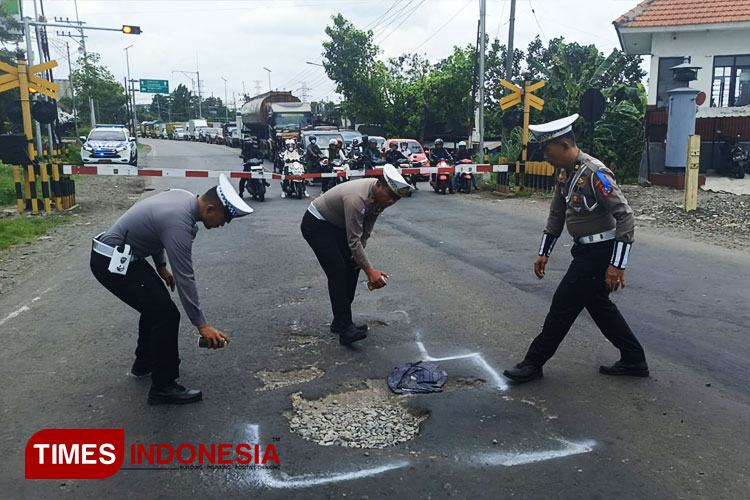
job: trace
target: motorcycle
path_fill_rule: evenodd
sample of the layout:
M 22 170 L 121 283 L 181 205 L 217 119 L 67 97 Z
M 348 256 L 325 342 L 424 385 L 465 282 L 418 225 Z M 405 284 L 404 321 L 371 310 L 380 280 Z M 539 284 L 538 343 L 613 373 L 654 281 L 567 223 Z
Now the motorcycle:
M 453 175 L 458 175 L 459 179 L 457 185 L 457 189 L 459 193 L 464 193 L 469 194 L 471 191 L 473 183 L 473 174 L 470 172 L 458 172 Z M 457 161 L 456 165 L 463 164 L 470 164 L 473 162 L 468 159 Z
M 420 168 L 424 165 L 419 161 L 411 160 L 404 158 L 397 160 L 397 165 L 393 165 L 399 169 L 408 168 Z M 428 175 L 426 174 L 416 173 L 418 174 L 408 174 L 404 175 L 405 180 L 410 184 L 416 188 L 416 183 L 421 180 L 423 180 L 423 175 Z
M 750 156 L 747 151 L 742 148 L 739 144 L 734 144 L 729 153 L 730 160 L 729 169 L 729 173 L 730 177 L 738 179 L 743 179 L 746 172 L 750 172 Z
M 453 187 L 450 181 L 450 173 L 439 173 L 432 174 L 432 177 L 430 183 L 436 193 L 446 194 L 446 190 L 452 194 L 453 194 Z M 437 162 L 436 166 L 438 169 L 445 168 L 451 168 L 451 167 L 447 160 L 442 159 Z
M 750 154 L 736 142 L 739 137 L 722 136 L 719 140 L 719 148 L 721 157 L 723 161 L 723 168 L 722 173 L 730 178 L 743 179 L 746 172 L 750 174 Z
M 264 175 L 263 160 L 259 158 L 251 158 L 243 164 L 243 170 L 252 173 L 253 177 L 249 179 L 241 179 L 240 194 L 243 190 L 243 181 L 247 181 L 247 191 L 249 192 L 253 199 L 262 202 L 264 201 L 266 191 L 266 187 L 271 185 L 264 179 L 266 178 L 260 176 Z
M 306 196 L 306 191 L 304 181 L 301 177 L 294 179 L 286 179 L 282 185 L 285 195 L 289 196 L 293 196 L 300 199 Z M 286 161 L 283 174 L 291 176 L 301 176 L 306 173 L 303 164 L 298 161 Z
M 335 159 L 331 164 L 333 172 L 337 174 L 337 176 L 333 178 L 329 188 L 341 183 L 348 181 L 349 164 L 340 159 Z

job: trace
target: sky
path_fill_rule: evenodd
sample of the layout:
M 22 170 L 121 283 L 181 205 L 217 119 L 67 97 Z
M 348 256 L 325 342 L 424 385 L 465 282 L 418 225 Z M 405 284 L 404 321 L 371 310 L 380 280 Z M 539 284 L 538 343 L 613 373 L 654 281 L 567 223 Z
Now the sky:
M 310 100 L 339 100 L 334 83 L 327 78 L 322 67 L 305 63 L 321 63 L 326 26 L 331 24 L 331 16 L 340 13 L 359 29 L 372 28 L 383 59 L 418 52 L 434 63 L 451 54 L 453 47 L 475 44 L 480 0 L 77 0 L 78 18 L 89 26 L 118 28 L 124 24 L 139 25 L 144 33 L 138 36 L 104 31 L 87 30 L 86 49 L 101 54 L 102 61 L 120 82 L 127 73 L 125 49 L 128 45 L 131 79 L 168 79 L 170 91 L 181 83 L 194 89 L 196 77 L 178 72 L 200 70 L 201 92 L 204 97 L 213 95 L 224 100 L 226 78 L 226 96 L 231 105 L 235 94 L 239 105 L 242 92 L 252 95 L 269 90 L 269 75 L 272 89 L 292 90 L 299 97 L 306 91 Z M 523 49 L 539 34 L 544 42 L 559 36 L 583 44 L 594 44 L 604 53 L 620 46 L 612 21 L 635 6 L 639 0 L 516 0 L 515 47 Z M 507 44 L 511 0 L 486 0 L 486 31 L 490 37 Z M 72 0 L 23 0 L 24 15 L 34 17 L 34 2 L 40 12 L 42 3 L 48 22 L 56 18 L 76 19 L 76 2 Z M 60 64 L 55 77 L 68 78 L 66 45 L 68 41 L 74 65 L 80 39 L 58 36 L 60 28 L 48 28 L 51 54 Z M 151 102 L 152 94 L 137 94 L 138 103 Z

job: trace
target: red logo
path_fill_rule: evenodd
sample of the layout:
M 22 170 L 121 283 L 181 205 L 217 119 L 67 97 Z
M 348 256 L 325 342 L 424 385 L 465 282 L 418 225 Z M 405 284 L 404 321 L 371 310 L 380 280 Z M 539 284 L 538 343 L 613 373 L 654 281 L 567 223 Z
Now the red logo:
M 102 479 L 114 475 L 120 468 L 124 460 L 124 429 L 45 429 L 34 434 L 29 440 L 25 449 L 25 479 Z

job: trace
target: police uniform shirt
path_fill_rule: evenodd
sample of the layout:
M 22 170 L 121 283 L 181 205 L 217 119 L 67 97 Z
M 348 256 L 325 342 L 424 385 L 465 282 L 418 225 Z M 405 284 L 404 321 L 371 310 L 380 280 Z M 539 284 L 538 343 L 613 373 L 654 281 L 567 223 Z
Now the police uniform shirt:
M 134 257 L 143 259 L 151 256 L 157 268 L 165 266 L 168 257 L 182 305 L 192 324 L 198 326 L 207 323 L 200 305 L 192 263 L 192 243 L 198 231 L 197 220 L 199 214 L 197 196 L 187 191 L 179 189 L 172 189 L 155 195 L 137 203 L 118 219 L 111 228 L 99 237 L 99 241 L 111 246 L 118 246 L 124 243 L 130 244 Z
M 539 254 L 549 256 L 556 239 L 561 235 L 564 224 L 573 239 L 606 232 L 615 229 L 616 244 L 612 264 L 624 270 L 630 247 L 634 241 L 634 215 L 619 187 L 616 183 L 614 174 L 598 160 L 580 150 L 573 170 L 557 169 L 555 190 Z
M 339 184 L 311 202 L 314 209 L 327 221 L 338 228 L 345 229 L 349 246 L 356 264 L 362 269 L 369 269 L 371 265 L 365 251 L 366 243 L 370 236 L 379 213 L 372 202 L 375 186 L 377 179 L 358 179 Z

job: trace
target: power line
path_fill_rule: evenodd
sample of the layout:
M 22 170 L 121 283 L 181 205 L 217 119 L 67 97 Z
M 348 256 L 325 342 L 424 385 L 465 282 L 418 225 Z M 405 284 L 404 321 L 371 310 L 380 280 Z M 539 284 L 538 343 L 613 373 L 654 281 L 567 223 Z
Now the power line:
M 502 21 L 503 15 L 507 4 L 507 0 L 504 0 L 500 13 L 500 18 L 498 26 L 494 38 L 498 39 L 501 27 L 508 23 L 503 23 Z
M 545 44 L 547 44 L 547 40 L 545 35 L 542 29 L 532 4 L 531 5 L 531 0 L 527 0 L 529 1 L 529 5 L 531 9 L 533 16 L 538 27 L 543 40 Z
M 449 14 L 449 20 L 441 26 L 431 35 L 426 39 L 418 46 L 411 50 L 411 52 L 415 52 L 424 45 L 435 36 L 446 26 L 450 23 L 455 21 L 455 17 L 463 11 L 473 0 L 468 0 L 460 9 L 453 14 Z
M 412 8 L 398 24 L 386 35 L 375 43 L 382 44 L 386 40 L 396 31 L 397 31 L 400 26 L 423 4 L 425 0 L 421 0 L 416 6 Z M 404 10 L 409 7 L 407 6 Z

